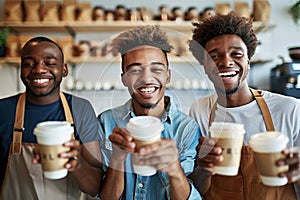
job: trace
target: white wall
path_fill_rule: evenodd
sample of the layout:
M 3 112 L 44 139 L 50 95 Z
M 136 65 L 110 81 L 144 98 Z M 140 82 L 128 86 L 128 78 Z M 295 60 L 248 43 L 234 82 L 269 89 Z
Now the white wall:
M 288 47 L 293 46 L 300 46 L 300 36 L 299 34 L 300 28 L 293 24 L 291 17 L 287 12 L 289 6 L 293 4 L 296 0 L 287 0 L 283 1 L 277 0 L 269 0 L 272 8 L 270 22 L 271 23 L 277 26 L 269 32 L 257 34 L 262 43 L 255 57 L 263 59 L 269 59 L 273 61 L 264 64 L 252 65 L 249 81 L 251 85 L 263 89 L 269 89 L 269 83 L 270 69 L 274 67 L 282 61 L 277 56 L 283 56 L 286 61 L 290 61 L 288 54 Z M 214 2 L 222 2 L 219 0 L 190 0 L 186 1 L 178 0 L 154 0 L 150 1 L 146 0 L 103 0 L 99 1 L 95 0 L 85 0 L 93 3 L 93 5 L 101 5 L 107 9 L 114 9 L 116 5 L 121 4 L 129 8 L 144 6 L 151 8 L 153 11 L 157 12 L 159 6 L 165 4 L 172 8 L 176 6 L 181 6 L 184 10 L 191 6 L 195 6 L 200 10 L 207 6 L 214 6 Z M 120 74 L 119 64 L 111 65 L 107 68 L 98 65 L 104 65 L 100 63 L 99 64 L 76 67 L 72 74 L 84 81 L 88 80 L 107 79 L 109 80 L 114 79 L 119 80 Z M 18 74 L 17 68 L 6 65 L 0 65 L 0 97 L 7 96 L 16 93 L 22 86 L 17 86 Z M 198 76 L 204 79 L 206 78 L 198 65 L 192 64 L 191 66 L 189 62 L 187 66 L 182 63 L 173 65 L 173 81 L 179 78 L 190 79 L 194 79 Z M 81 93 L 77 94 L 85 96 L 93 101 L 96 99 L 93 94 Z M 98 37 L 94 32 L 93 36 L 79 34 L 77 39 L 83 38 Z M 232 7 L 234 0 L 222 0 L 222 1 L 231 3 Z M 248 2 L 251 7 L 253 0 L 242 0 Z M 3 12 L 0 12 L 0 20 L 3 20 Z M 4 0 L 0 0 L 0 5 L 1 9 Z M 98 111 L 105 107 L 102 105 L 101 109 L 95 109 Z M 109 38 L 109 34 L 103 37 Z

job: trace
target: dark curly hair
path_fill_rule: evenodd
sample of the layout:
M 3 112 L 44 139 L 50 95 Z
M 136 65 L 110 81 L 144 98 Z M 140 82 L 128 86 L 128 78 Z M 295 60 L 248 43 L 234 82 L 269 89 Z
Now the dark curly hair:
M 171 51 L 173 47 L 170 44 L 167 37 L 167 34 L 161 30 L 158 26 L 152 26 L 150 25 L 146 26 L 139 26 L 124 32 L 120 34 L 115 38 L 113 40 L 111 44 L 110 44 L 112 48 L 112 51 L 118 51 L 122 56 L 122 62 L 125 54 L 132 49 L 136 47 L 146 45 L 148 46 L 152 46 L 158 48 L 162 50 L 166 57 L 167 62 L 168 62 L 167 55 L 167 53 Z
M 204 52 L 204 48 L 207 42 L 211 39 L 217 36 L 224 34 L 231 34 L 239 36 L 247 46 L 248 54 L 248 58 L 251 59 L 255 52 L 255 50 L 258 44 L 258 40 L 253 30 L 252 21 L 242 17 L 237 16 L 234 12 L 230 12 L 229 14 L 225 15 L 221 15 L 219 14 L 215 16 L 206 19 L 198 23 L 193 23 L 194 27 L 192 40 L 189 41 L 189 47 L 194 57 L 198 60 L 200 64 L 203 64 Z

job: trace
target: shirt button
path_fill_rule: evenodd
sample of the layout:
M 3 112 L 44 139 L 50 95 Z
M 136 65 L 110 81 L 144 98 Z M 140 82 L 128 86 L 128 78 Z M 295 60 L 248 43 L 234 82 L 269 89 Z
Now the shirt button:
M 142 188 L 144 187 L 143 183 L 139 183 L 139 187 Z

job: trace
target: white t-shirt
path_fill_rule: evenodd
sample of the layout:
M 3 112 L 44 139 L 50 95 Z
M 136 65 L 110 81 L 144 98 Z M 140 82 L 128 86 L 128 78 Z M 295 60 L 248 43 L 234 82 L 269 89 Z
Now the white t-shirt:
M 281 95 L 273 93 L 266 91 L 262 91 L 262 94 L 269 108 L 274 125 L 276 131 L 279 131 L 288 136 L 289 140 L 288 146 L 300 146 L 300 140 L 299 136 L 300 130 L 300 100 L 295 98 Z M 239 123 L 243 123 L 246 131 L 244 138 L 244 145 L 248 145 L 249 140 L 251 135 L 262 132 L 266 132 L 266 128 L 261 111 L 256 101 L 253 101 L 248 104 L 242 106 L 231 108 L 226 108 L 218 104 L 215 112 L 214 121 L 219 122 L 224 122 L 222 121 Z M 190 116 L 196 120 L 200 127 L 202 136 L 207 137 L 209 136 L 208 127 L 210 113 L 213 106 L 217 99 L 217 95 L 213 93 L 213 95 L 200 99 L 193 103 L 190 110 Z

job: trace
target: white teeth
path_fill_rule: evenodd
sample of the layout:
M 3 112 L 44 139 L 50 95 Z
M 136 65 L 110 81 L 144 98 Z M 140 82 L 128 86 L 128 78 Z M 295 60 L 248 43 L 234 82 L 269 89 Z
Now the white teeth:
M 155 87 L 150 87 L 152 88 L 144 88 L 140 89 L 141 92 L 146 93 L 151 93 L 155 91 Z
M 49 81 L 49 79 L 34 79 L 33 81 L 37 83 L 40 83 L 41 84 Z
M 234 71 L 229 71 L 231 72 L 220 72 L 219 75 L 221 77 L 231 77 L 236 75 L 238 73 Z

